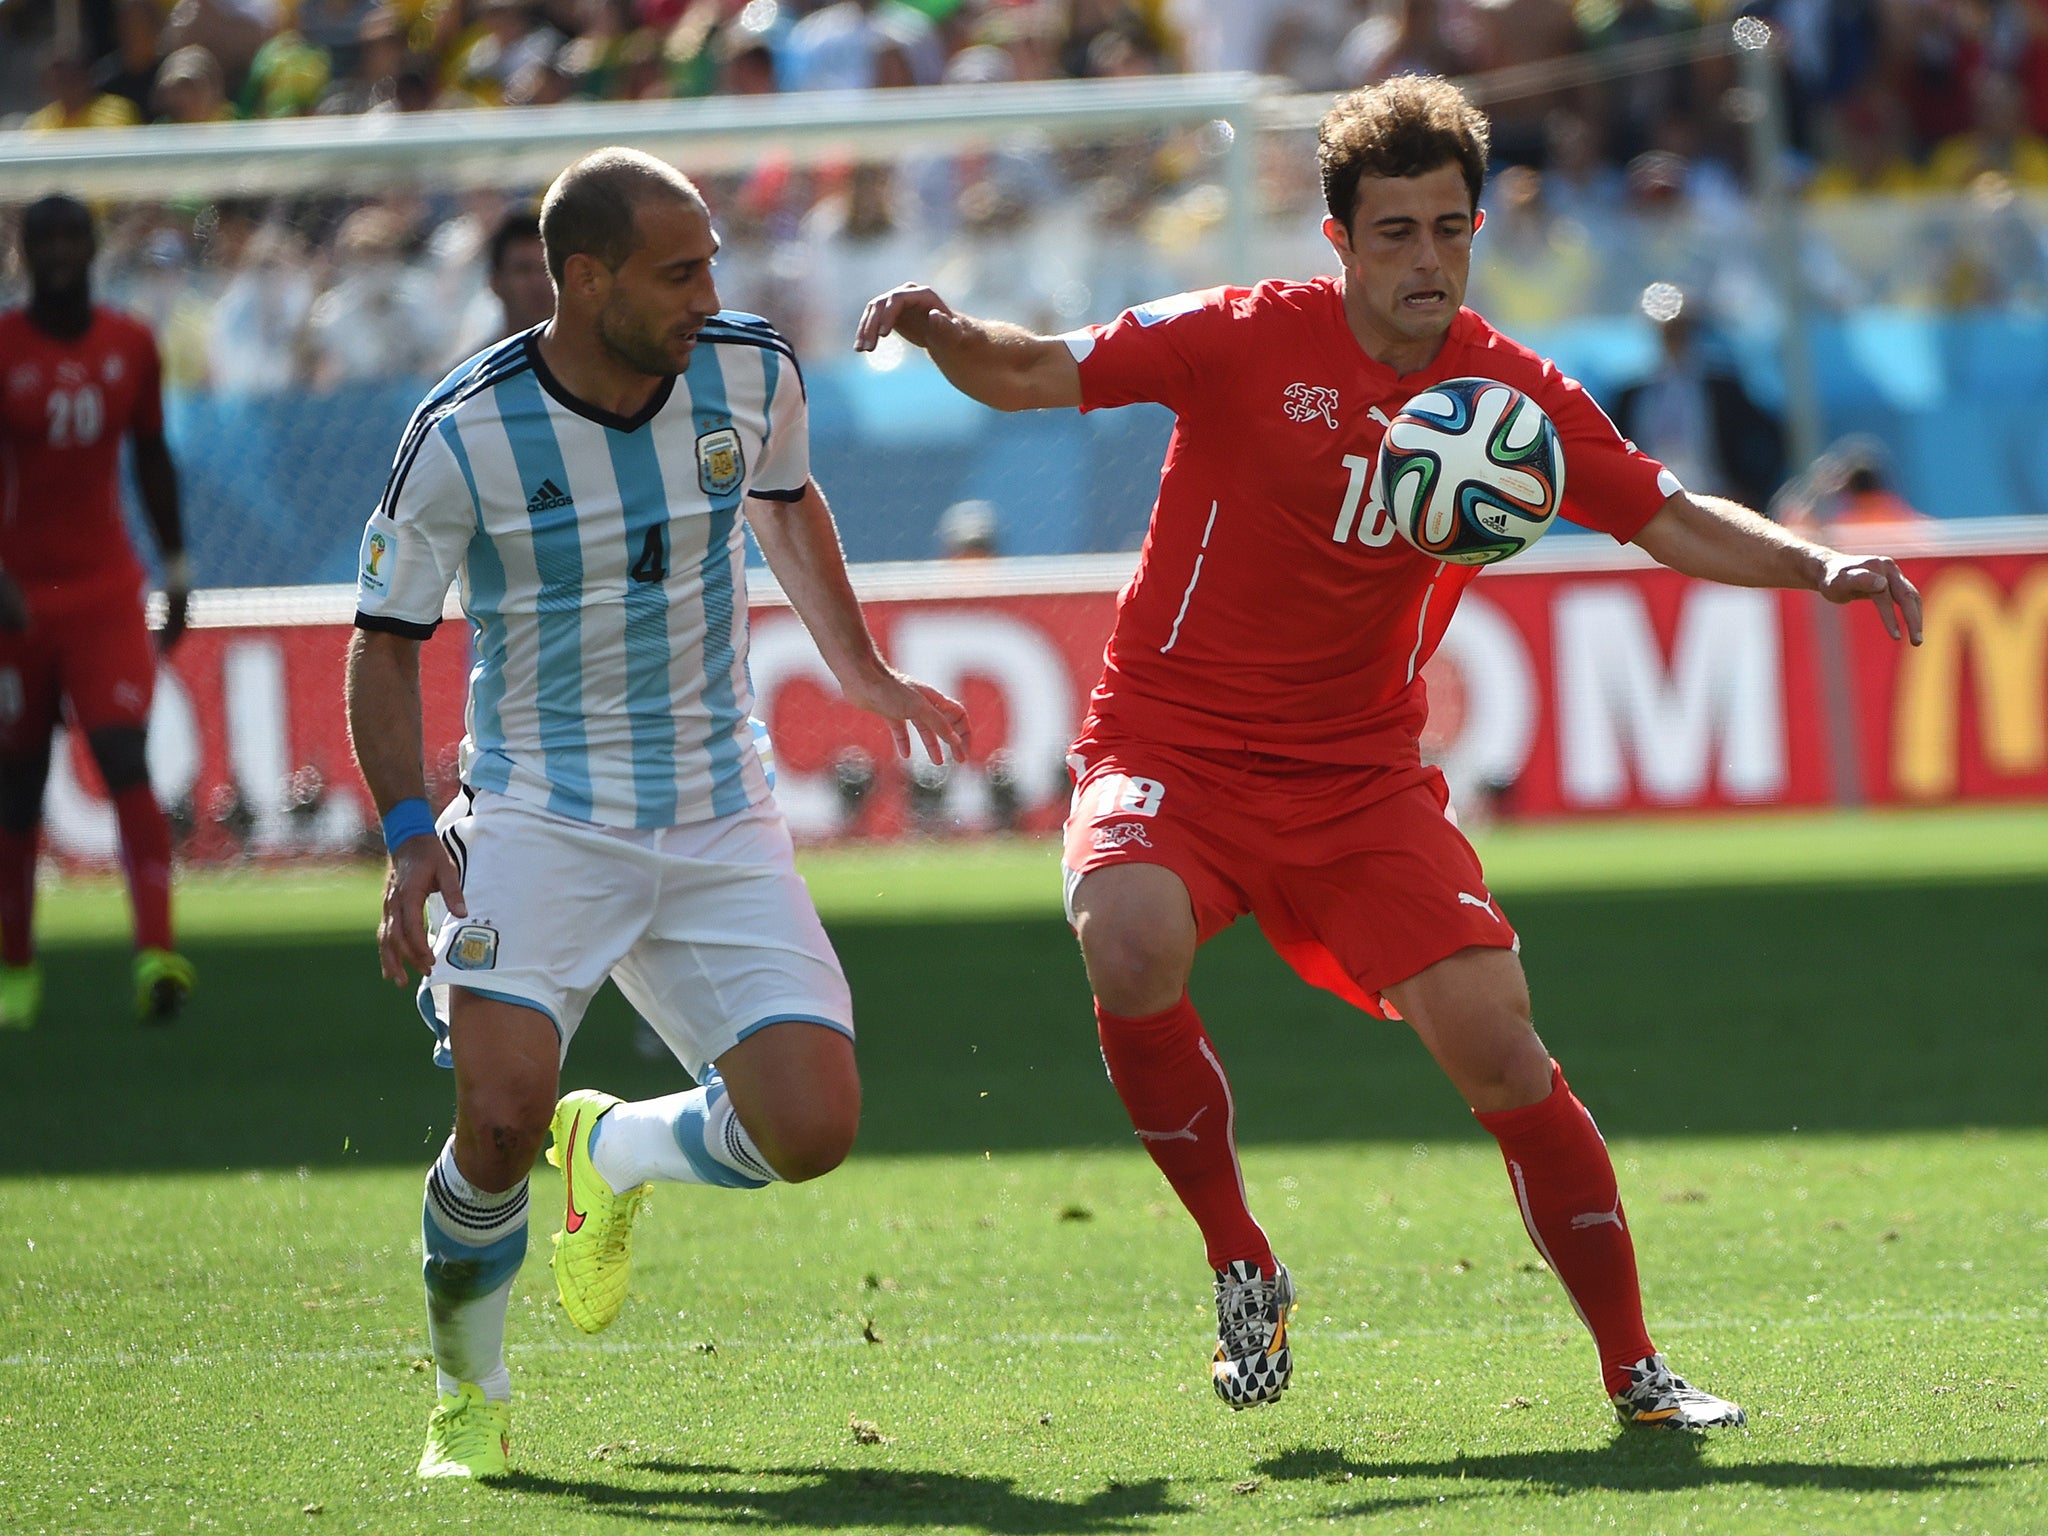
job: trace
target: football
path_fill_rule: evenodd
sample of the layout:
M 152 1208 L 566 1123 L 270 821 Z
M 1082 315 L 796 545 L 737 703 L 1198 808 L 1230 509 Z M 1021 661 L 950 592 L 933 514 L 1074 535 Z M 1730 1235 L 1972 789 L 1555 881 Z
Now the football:
M 1379 450 L 1378 485 L 1398 531 L 1417 549 L 1447 563 L 1480 565 L 1508 558 L 1533 544 L 1555 521 L 1564 490 L 1565 464 L 1556 429 L 1543 410 L 1522 392 L 1497 380 L 1467 377 L 1440 382 L 1412 398 L 1391 421 Z

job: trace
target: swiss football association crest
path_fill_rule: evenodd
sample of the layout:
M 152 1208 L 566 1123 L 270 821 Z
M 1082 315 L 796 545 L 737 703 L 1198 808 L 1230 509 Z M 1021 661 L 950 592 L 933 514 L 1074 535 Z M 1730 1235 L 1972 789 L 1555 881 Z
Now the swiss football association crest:
M 1283 398 L 1283 410 L 1290 421 L 1305 423 L 1320 420 L 1334 431 L 1337 427 L 1338 392 L 1335 388 L 1298 382 L 1287 386 Z
M 699 435 L 697 442 L 700 487 L 706 495 L 714 497 L 729 496 L 738 490 L 744 478 L 745 470 L 743 447 L 737 430 L 730 426 Z

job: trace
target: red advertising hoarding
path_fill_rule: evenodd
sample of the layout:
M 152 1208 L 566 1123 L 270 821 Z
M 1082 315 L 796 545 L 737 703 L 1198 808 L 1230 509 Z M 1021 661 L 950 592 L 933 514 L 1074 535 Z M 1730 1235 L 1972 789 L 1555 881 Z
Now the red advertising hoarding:
M 1483 796 L 1516 818 L 1826 805 L 1846 782 L 1873 804 L 2048 798 L 2048 533 L 2023 523 L 1928 529 L 1904 541 L 1906 568 L 1926 596 L 1927 645 L 1913 651 L 1889 642 L 1868 604 L 1837 612 L 1809 594 L 1727 588 L 1685 579 L 1602 542 L 1558 540 L 1487 574 L 1471 588 L 1427 676 L 1433 700 L 1427 746 L 1463 797 Z M 895 760 L 884 726 L 840 701 L 804 629 L 770 586 L 753 603 L 752 674 L 777 755 L 778 796 L 801 838 L 1056 827 L 1066 804 L 1065 747 L 1086 705 L 1129 556 L 868 568 L 855 573 L 875 633 L 898 666 L 966 700 L 974 717 L 974 753 L 942 774 Z M 359 846 L 372 816 L 349 756 L 340 697 L 350 592 L 201 593 L 195 627 L 164 670 L 152 728 L 151 768 L 162 799 L 180 810 L 188 858 L 340 852 Z M 450 623 L 425 647 L 423 677 L 430 776 L 441 794 L 451 793 L 468 658 L 466 627 Z M 52 845 L 74 859 L 112 855 L 114 821 L 79 753 L 66 751 L 53 774 L 48 811 Z M 1830 643 L 1841 658 L 1846 709 L 1828 707 Z M 1837 714 L 1854 762 L 1838 761 Z

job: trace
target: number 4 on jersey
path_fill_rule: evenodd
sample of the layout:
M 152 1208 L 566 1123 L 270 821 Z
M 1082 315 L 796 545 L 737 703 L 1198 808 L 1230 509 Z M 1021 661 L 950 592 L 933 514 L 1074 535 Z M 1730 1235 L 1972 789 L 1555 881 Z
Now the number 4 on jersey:
M 667 529 L 665 524 L 657 524 L 647 529 L 640 553 L 630 568 L 630 575 L 637 582 L 655 584 L 666 580 L 669 574 Z

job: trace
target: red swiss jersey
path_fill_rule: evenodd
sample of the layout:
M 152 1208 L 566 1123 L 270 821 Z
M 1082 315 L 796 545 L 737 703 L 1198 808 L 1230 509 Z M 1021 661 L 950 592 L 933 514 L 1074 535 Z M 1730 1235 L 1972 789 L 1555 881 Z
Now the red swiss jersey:
M 1678 486 L 1663 466 L 1625 441 L 1581 386 L 1468 310 L 1459 312 L 1434 363 L 1404 376 L 1368 357 L 1349 330 L 1336 277 L 1198 292 L 1144 306 L 1074 336 L 1085 411 L 1152 400 L 1178 416 L 1137 572 L 1123 593 L 1084 735 L 1267 753 L 1335 764 L 1412 764 L 1427 707 L 1420 675 L 1476 568 L 1442 564 L 1404 542 L 1368 493 L 1387 420 L 1429 384 L 1469 375 L 1505 381 L 1538 402 L 1558 429 L 1567 465 L 1564 515 L 1629 542 Z
M 119 446 L 128 433 L 160 434 L 163 427 L 159 358 L 151 332 L 139 320 L 98 306 L 84 335 L 66 341 L 33 326 L 23 310 L 0 313 L 0 564 L 32 599 L 54 587 L 138 591 L 144 575 L 123 526 Z

